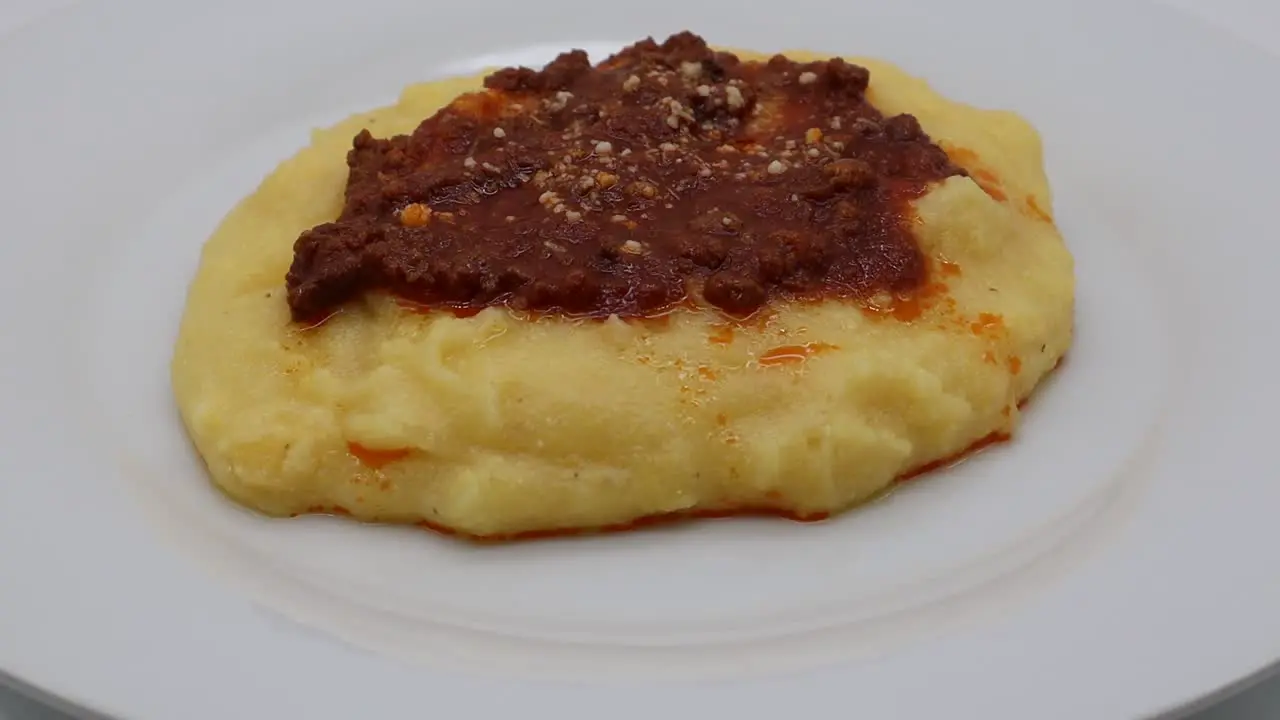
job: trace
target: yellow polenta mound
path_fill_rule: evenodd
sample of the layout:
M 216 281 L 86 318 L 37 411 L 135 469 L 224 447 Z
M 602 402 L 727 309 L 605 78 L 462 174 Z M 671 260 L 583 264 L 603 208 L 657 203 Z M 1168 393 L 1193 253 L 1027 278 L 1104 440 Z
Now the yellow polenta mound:
M 275 516 L 341 509 L 364 521 L 421 522 L 479 537 L 602 527 L 660 514 L 770 508 L 804 516 L 844 509 L 881 491 L 898 476 L 962 450 L 991 434 L 1012 432 L 1023 400 L 1066 351 L 1072 336 L 1073 262 L 1048 214 L 1051 206 L 1037 133 L 1017 116 L 952 103 L 889 64 L 855 58 L 872 72 L 868 98 L 885 115 L 908 111 L 971 177 L 951 177 L 916 202 L 919 243 L 932 262 L 934 285 L 919 302 L 871 308 L 840 301 L 778 306 L 767 321 L 734 327 L 710 311 L 679 310 L 666 323 L 522 318 L 495 307 L 468 318 L 408 311 L 385 296 L 369 295 L 311 330 L 292 325 L 283 286 L 295 239 L 307 228 L 334 219 L 341 207 L 350 139 L 365 126 L 381 136 L 404 133 L 480 79 L 453 80 L 410 86 L 396 105 L 366 113 L 314 134 L 312 145 L 284 163 L 227 217 L 207 244 L 189 296 L 172 365 L 173 388 L 185 423 L 218 486 L 239 502 Z

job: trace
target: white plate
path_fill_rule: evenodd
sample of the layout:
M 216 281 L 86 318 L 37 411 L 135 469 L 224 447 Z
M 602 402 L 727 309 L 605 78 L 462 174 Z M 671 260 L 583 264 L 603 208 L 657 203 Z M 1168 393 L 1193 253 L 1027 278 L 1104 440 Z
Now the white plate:
M 1280 660 L 1280 578 L 1268 554 L 1280 541 L 1280 492 L 1270 423 L 1280 400 L 1275 374 L 1274 227 L 1278 65 L 1242 44 L 1170 11 L 1131 2 L 1037 4 L 998 0 L 835 3 L 801 0 L 770 6 L 655 0 L 638 3 L 255 0 L 251 3 L 99 3 L 59 14 L 0 45 L 0 219 L 0 382 L 0 671 L 80 706 L 135 720 L 303 717 L 321 720 L 440 712 L 462 717 L 772 717 L 818 710 L 863 717 L 1129 718 L 1180 708 Z M 794 47 L 877 55 L 902 64 L 960 100 L 1021 111 L 1043 131 L 1060 221 L 1079 263 L 1079 335 L 1066 366 L 1039 394 L 1017 441 L 823 526 L 756 520 L 710 522 L 604 538 L 476 549 L 425 533 L 317 518 L 270 522 L 232 506 L 210 488 L 186 444 L 168 393 L 167 356 L 201 241 L 230 206 L 305 138 L 308 128 L 390 100 L 404 83 L 498 64 L 539 62 L 571 44 L 602 52 L 639 37 L 687 28 L 722 44 L 772 50 Z

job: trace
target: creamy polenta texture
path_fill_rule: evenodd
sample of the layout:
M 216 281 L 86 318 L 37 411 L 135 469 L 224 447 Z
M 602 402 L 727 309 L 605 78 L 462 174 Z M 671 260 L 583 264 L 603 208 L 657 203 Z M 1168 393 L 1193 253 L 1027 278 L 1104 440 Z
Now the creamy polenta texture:
M 779 306 L 762 318 L 737 325 L 709 311 L 679 310 L 660 321 L 528 319 L 495 307 L 471 317 L 413 311 L 384 296 L 368 296 L 310 329 L 292 325 L 283 285 L 299 232 L 335 217 L 341 208 L 350 139 L 364 127 L 382 137 L 405 132 L 460 93 L 480 87 L 480 77 L 412 85 L 394 106 L 365 113 L 314 134 L 311 145 L 284 163 L 230 213 L 207 243 L 189 295 L 172 364 L 172 382 L 181 414 L 215 482 L 233 499 L 271 515 L 340 511 L 363 520 L 422 524 L 485 537 L 618 525 L 646 516 L 769 508 L 800 516 L 821 516 L 870 498 L 900 476 L 1017 426 L 1019 405 L 1066 351 L 1072 336 L 1073 261 L 1051 219 L 1051 202 L 1036 132 L 1018 116 L 953 103 L 889 64 L 851 57 L 872 72 L 868 99 L 885 115 L 909 111 L 970 177 L 951 177 L 916 202 L 918 240 L 932 262 L 932 285 L 913 299 L 875 298 L 869 305 L 837 301 Z

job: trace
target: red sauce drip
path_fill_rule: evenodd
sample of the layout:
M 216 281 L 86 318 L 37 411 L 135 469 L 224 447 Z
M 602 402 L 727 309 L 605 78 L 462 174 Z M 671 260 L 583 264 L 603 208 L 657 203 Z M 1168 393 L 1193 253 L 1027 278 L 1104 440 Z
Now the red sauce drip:
M 867 305 L 862 308 L 866 314 L 876 317 L 889 317 L 902 322 L 911 322 L 917 320 L 947 297 L 948 286 L 940 282 L 932 282 L 924 286 L 914 293 L 892 296 L 886 305 Z
M 802 362 L 819 353 L 836 349 L 839 347 L 825 343 L 808 343 L 801 345 L 791 345 L 776 347 L 767 351 L 756 360 L 761 367 L 771 367 Z
M 363 464 L 374 469 L 378 469 L 407 457 L 412 453 L 411 449 L 404 448 L 392 449 L 372 449 L 354 442 L 348 442 L 348 452 Z
M 343 507 L 339 506 L 330 506 L 316 505 L 307 508 L 306 513 L 311 514 L 323 514 L 347 517 L 352 515 L 350 511 Z
M 1007 195 L 1004 191 L 1000 183 L 999 178 L 989 171 L 983 170 L 974 172 L 973 176 L 978 185 L 994 200 L 1002 202 L 1007 200 Z
M 1007 196 L 997 175 L 985 167 L 977 153 L 970 149 L 946 143 L 938 143 L 953 162 L 968 171 L 977 185 L 993 199 L 1001 202 L 1007 200 Z
M 1001 315 L 983 312 L 978 315 L 976 320 L 970 324 L 970 328 L 973 334 L 978 336 L 995 334 L 1004 329 L 1003 319 Z
M 708 339 L 712 344 L 727 345 L 732 343 L 735 335 L 734 326 L 726 324 L 717 326 L 714 328 Z
M 484 307 L 462 306 L 449 305 L 445 304 L 435 306 L 431 306 L 400 297 L 396 297 L 395 301 L 400 307 L 413 312 L 424 314 L 429 314 L 435 312 L 445 312 L 462 319 L 473 317 L 477 315 L 485 309 Z
M 1008 433 L 1000 432 L 992 432 L 960 452 L 928 463 L 906 473 L 896 479 L 894 483 L 901 483 L 910 481 L 922 475 L 941 469 L 953 466 L 963 461 L 989 447 L 996 444 L 1008 441 L 1012 438 Z
M 1053 219 L 1047 212 L 1040 208 L 1034 196 L 1028 195 L 1025 202 L 1028 212 L 1034 217 L 1045 222 L 1052 223 Z
M 702 510 L 659 514 L 641 517 L 631 521 L 606 525 L 599 528 L 587 529 L 580 528 L 541 530 L 507 534 L 475 535 L 459 531 L 450 527 L 428 521 L 418 521 L 417 526 L 443 534 L 476 542 L 491 543 L 571 537 L 609 533 L 629 532 L 694 519 L 717 519 L 737 517 L 771 517 L 806 523 L 819 522 L 829 518 L 831 513 L 823 512 L 804 514 L 768 507 L 745 507 L 734 509 Z

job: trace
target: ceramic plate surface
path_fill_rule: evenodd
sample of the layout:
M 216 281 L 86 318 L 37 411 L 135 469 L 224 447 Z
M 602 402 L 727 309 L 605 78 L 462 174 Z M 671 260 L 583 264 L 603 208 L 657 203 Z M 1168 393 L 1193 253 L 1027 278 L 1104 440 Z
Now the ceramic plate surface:
M 1280 578 L 1269 552 L 1280 544 L 1274 417 L 1280 405 L 1274 279 L 1280 256 L 1275 234 L 1279 63 L 1174 11 L 1132 2 L 1036 3 L 1014 0 L 746 4 L 649 0 L 643 3 L 256 0 L 197 4 L 150 2 L 81 4 L 0 42 L 0 219 L 0 672 L 80 707 L 131 720 L 303 717 L 320 720 L 446 712 L 458 717 L 652 718 L 656 716 L 770 718 L 814 710 L 859 717 L 1132 718 L 1176 710 L 1255 674 L 1280 658 Z M 601 55 L 637 38 L 690 28 L 725 46 L 875 55 L 900 64 L 958 100 L 1021 111 L 1043 133 L 1058 220 L 1078 261 L 1078 337 L 1065 365 L 1038 393 L 1017 439 L 856 512 L 816 526 L 743 518 L 597 538 L 478 548 L 415 530 L 367 526 L 321 517 L 272 522 L 233 506 L 211 488 L 185 439 L 168 388 L 167 360 L 200 246 L 222 215 L 317 127 L 394 99 L 404 84 L 498 65 L 542 62 L 571 45 Z

